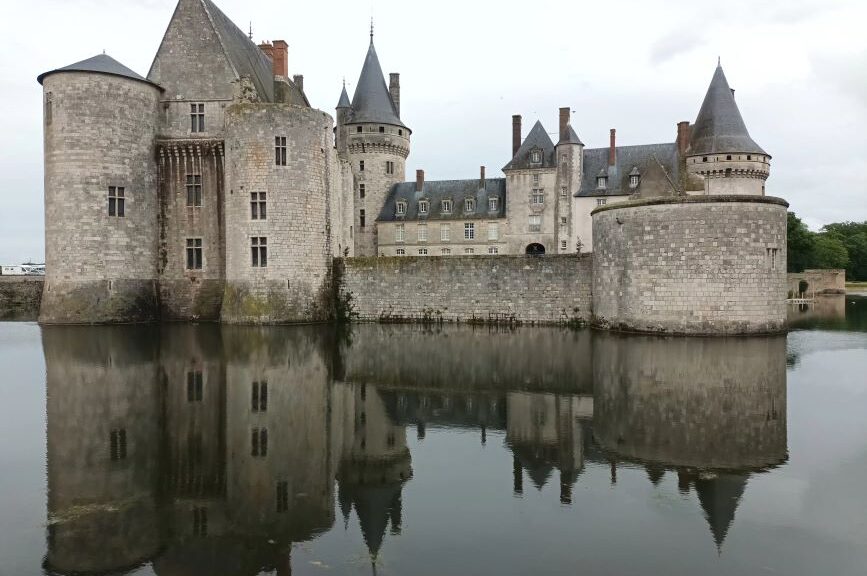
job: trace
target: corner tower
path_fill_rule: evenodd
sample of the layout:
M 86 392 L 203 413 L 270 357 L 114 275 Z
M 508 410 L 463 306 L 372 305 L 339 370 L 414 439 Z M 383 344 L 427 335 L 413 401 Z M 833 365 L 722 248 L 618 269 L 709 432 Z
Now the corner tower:
M 734 98 L 734 91 L 730 88 L 722 68 L 718 64 L 702 105 L 691 131 L 690 144 L 685 156 L 688 173 L 700 176 L 704 181 L 704 194 L 709 195 L 765 195 L 765 182 L 769 175 L 771 156 L 766 152 L 750 137 Z
M 390 90 L 386 83 L 373 42 L 373 32 L 371 27 L 370 44 L 351 104 L 347 107 L 346 93 L 342 93 L 338 109 L 337 144 L 338 152 L 351 163 L 353 178 L 353 217 L 350 225 L 354 231 L 353 238 L 356 256 L 377 256 L 377 233 L 375 221 L 392 186 L 405 180 L 405 162 L 410 150 L 410 129 L 400 120 L 399 101 L 399 76 L 391 73 Z

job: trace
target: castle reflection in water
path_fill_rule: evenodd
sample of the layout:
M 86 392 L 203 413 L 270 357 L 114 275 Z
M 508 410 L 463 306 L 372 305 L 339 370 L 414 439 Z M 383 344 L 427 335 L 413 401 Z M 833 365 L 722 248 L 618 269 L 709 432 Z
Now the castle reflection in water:
M 344 334 L 328 328 L 167 325 L 160 327 L 45 327 L 42 334 L 47 370 L 48 522 L 47 570 L 58 573 L 121 572 L 150 561 L 159 575 L 291 573 L 291 544 L 311 539 L 334 526 L 337 509 L 347 521 L 354 509 L 372 560 L 387 536 L 401 531 L 403 487 L 413 476 L 407 428 L 423 439 L 429 426 L 475 429 L 482 444 L 490 431 L 502 432 L 513 457 L 512 489 L 519 498 L 528 487 L 558 482 L 561 503 L 571 505 L 573 490 L 587 462 L 610 467 L 611 482 L 616 485 L 618 466 L 645 467 L 649 481 L 657 484 L 666 473 L 676 474 L 681 491 L 695 490 L 717 546 L 721 547 L 749 478 L 786 461 L 786 337 L 706 339 L 623 336 L 585 331 L 536 330 L 492 331 L 486 329 L 359 326 Z

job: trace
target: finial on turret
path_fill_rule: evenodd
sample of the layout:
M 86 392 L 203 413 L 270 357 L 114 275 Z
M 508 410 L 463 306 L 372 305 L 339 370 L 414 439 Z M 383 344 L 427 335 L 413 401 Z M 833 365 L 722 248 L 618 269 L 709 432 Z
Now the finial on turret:
M 718 56 L 718 67 L 721 67 L 721 58 L 722 57 Z
M 252 23 L 250 20 L 249 25 L 249 29 L 248 36 L 251 41 L 253 38 Z
M 374 23 L 373 18 L 371 15 L 370 24 L 370 40 L 371 44 L 373 43 L 374 29 Z

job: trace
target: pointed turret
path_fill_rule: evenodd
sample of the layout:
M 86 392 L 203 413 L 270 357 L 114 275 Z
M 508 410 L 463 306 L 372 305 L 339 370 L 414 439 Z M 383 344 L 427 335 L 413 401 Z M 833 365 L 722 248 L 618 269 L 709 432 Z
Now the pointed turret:
M 399 114 L 387 87 L 371 35 L 370 44 L 351 104 L 352 112 L 351 122 L 356 123 L 366 122 L 390 124 L 406 128 L 400 119 Z
M 717 477 L 710 479 L 696 479 L 695 487 L 698 498 L 713 536 L 716 547 L 720 551 L 735 516 L 735 512 L 747 484 L 747 476 L 738 474 L 721 474 Z
M 345 83 L 344 83 L 338 103 L 336 107 L 337 109 L 348 108 L 351 106 L 346 88 Z
M 734 98 L 734 92 L 730 87 L 721 66 L 718 64 L 695 122 L 691 129 L 690 140 L 686 153 L 686 164 L 689 173 L 703 178 L 706 195 L 765 195 L 764 181 L 768 178 L 770 157 L 750 136 Z

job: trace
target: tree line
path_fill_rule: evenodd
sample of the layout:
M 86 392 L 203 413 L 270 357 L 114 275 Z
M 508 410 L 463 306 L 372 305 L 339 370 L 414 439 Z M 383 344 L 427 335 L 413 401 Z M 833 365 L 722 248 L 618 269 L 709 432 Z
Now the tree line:
M 847 281 L 867 281 L 867 222 L 848 222 L 828 224 L 818 232 L 813 232 L 792 212 L 788 212 L 787 231 L 787 264 L 788 272 L 801 272 L 805 269 L 845 269 Z

